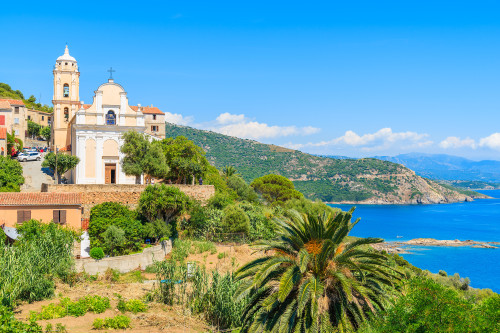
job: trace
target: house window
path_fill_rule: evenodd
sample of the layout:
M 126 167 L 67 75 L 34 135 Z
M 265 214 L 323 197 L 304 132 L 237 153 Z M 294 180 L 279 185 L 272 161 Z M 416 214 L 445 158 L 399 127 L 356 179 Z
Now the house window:
M 44 116 L 41 116 L 41 120 L 44 121 Z
M 22 224 L 24 222 L 31 220 L 31 211 L 29 210 L 18 210 L 17 213 L 17 222 L 18 224 Z
M 66 210 L 53 210 L 53 222 L 59 224 L 66 224 Z
M 66 108 L 64 108 L 64 115 L 66 122 L 69 118 L 69 110 L 66 106 Z
M 19 124 L 19 118 L 14 118 L 14 124 Z
M 0 125 L 5 125 L 5 115 L 0 115 Z
M 109 125 L 115 125 L 116 123 L 116 116 L 114 112 L 115 111 L 109 110 L 106 115 L 106 124 Z
M 19 107 L 15 107 L 15 113 L 18 114 L 19 114 Z
M 15 132 L 15 136 L 19 136 L 19 130 L 16 129 Z
M 31 120 L 31 116 L 28 115 L 28 120 Z
M 153 120 L 156 120 L 156 115 L 153 115 Z
M 63 89 L 63 96 L 65 97 L 69 97 L 69 86 L 68 84 L 64 84 Z
M 151 126 L 151 131 L 154 132 L 158 131 L 158 126 Z

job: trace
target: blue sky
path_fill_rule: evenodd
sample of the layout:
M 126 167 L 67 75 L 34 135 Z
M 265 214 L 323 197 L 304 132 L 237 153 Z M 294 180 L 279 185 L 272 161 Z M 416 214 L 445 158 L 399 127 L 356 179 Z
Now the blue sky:
M 80 68 L 80 99 L 90 104 L 95 89 L 108 78 L 107 68 L 116 68 L 115 80 L 126 88 L 131 104 L 154 105 L 166 112 L 170 121 L 299 149 L 311 153 L 353 156 L 393 155 L 407 152 L 447 153 L 475 159 L 500 159 L 500 3 L 493 1 L 306 1 L 271 1 L 129 2 L 125 1 L 41 2 L 12 1 L 1 5 L 0 20 L 3 47 L 0 53 L 0 80 L 49 104 L 52 96 L 52 67 L 67 43 Z

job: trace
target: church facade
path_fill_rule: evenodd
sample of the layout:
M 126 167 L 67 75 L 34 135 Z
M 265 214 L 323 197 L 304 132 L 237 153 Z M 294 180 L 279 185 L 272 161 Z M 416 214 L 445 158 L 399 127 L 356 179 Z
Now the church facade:
M 76 168 L 65 176 L 70 183 L 81 184 L 135 184 L 137 178 L 125 174 L 121 165 L 124 156 L 120 151 L 123 141 L 122 137 L 125 132 L 132 130 L 142 133 L 146 133 L 154 138 L 161 139 L 165 137 L 165 116 L 163 112 L 155 107 L 130 106 L 127 94 L 123 87 L 111 78 L 105 83 L 101 84 L 94 93 L 92 104 L 85 104 L 79 100 L 79 79 L 80 75 L 76 60 L 70 54 L 67 46 L 64 55 L 58 58 L 54 70 L 54 118 L 52 134 L 52 148 L 79 157 L 80 161 Z

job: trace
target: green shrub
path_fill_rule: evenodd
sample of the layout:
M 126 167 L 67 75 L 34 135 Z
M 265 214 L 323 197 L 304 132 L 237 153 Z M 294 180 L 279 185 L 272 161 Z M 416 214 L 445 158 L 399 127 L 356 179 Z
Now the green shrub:
M 42 333 L 42 327 L 36 323 L 33 319 L 30 319 L 29 323 L 25 323 L 15 318 L 14 313 L 11 309 L 5 306 L 0 306 L 0 333 L 22 333 L 20 332 L 28 333 Z
M 171 258 L 175 261 L 184 261 L 185 257 L 186 259 L 190 253 L 190 250 L 192 245 L 190 240 L 186 240 L 176 239 L 174 242 L 171 254 Z
M 109 225 L 104 233 L 102 234 L 103 242 L 102 244 L 107 253 L 111 255 L 119 254 L 123 254 L 123 251 L 126 245 L 127 240 L 125 237 L 125 231 L 122 229 L 114 225 Z
M 70 315 L 70 316 L 79 317 L 84 315 L 88 312 L 92 312 L 97 314 L 101 313 L 110 308 L 110 303 L 109 298 L 96 295 L 92 295 L 83 297 L 76 301 L 72 301 L 67 297 L 60 299 L 59 304 L 51 303 L 42 307 L 42 309 L 39 313 L 35 312 L 30 312 L 30 319 L 37 320 L 46 320 L 60 318 Z
M 224 214 L 222 222 L 224 230 L 224 232 L 229 233 L 248 233 L 250 223 L 249 219 L 247 215 L 239 206 L 235 205 L 230 205 L 224 209 Z
M 131 299 L 126 301 L 120 298 L 117 307 L 121 312 L 127 312 L 125 311 L 136 313 L 142 312 L 146 312 L 148 308 L 147 307 L 147 306 L 143 301 L 135 299 Z
M 227 253 L 226 252 L 222 252 L 218 254 L 217 257 L 218 259 L 222 259 L 227 257 Z
M 217 209 L 222 210 L 229 205 L 230 205 L 235 202 L 234 201 L 232 197 L 229 193 L 225 192 L 216 192 L 216 194 L 210 198 L 208 202 L 208 206 Z
M 124 315 L 118 315 L 113 318 L 105 318 L 104 320 L 100 318 L 96 318 L 93 322 L 93 328 L 98 330 L 103 329 L 125 329 L 130 327 L 130 318 Z
M 105 255 L 103 249 L 99 247 L 93 247 L 90 251 L 89 255 L 90 255 L 91 258 L 98 260 L 103 259 Z
M 447 271 L 441 270 L 440 269 L 438 274 L 441 276 L 446 277 L 448 276 L 446 272 Z
M 95 320 L 94 318 L 93 324 L 93 328 L 98 330 L 103 329 L 104 329 L 105 324 L 104 320 L 100 318 L 96 318 Z

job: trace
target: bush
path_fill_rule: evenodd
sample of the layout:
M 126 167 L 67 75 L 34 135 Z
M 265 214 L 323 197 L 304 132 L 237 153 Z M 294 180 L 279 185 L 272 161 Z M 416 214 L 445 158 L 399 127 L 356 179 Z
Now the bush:
M 103 241 L 103 246 L 108 254 L 112 255 L 119 254 L 123 253 L 123 249 L 126 243 L 127 239 L 125 238 L 125 234 L 124 230 L 120 228 L 110 224 L 102 235 Z
M 239 206 L 235 205 L 230 205 L 224 209 L 223 215 L 222 225 L 223 223 L 224 232 L 229 233 L 248 233 L 249 229 L 250 221 L 247 215 Z
M 252 187 L 249 186 L 241 176 L 233 175 L 227 178 L 227 184 L 230 188 L 234 190 L 240 199 L 251 202 L 258 202 L 258 196 L 255 192 Z
M 208 204 L 209 207 L 217 209 L 222 210 L 229 205 L 233 204 L 234 202 L 233 198 L 232 197 L 229 193 L 225 192 L 216 192 L 216 194 L 209 199 Z
M 144 302 L 140 300 L 135 299 L 131 299 L 126 301 L 120 298 L 117 307 L 121 312 L 127 312 L 125 311 L 136 313 L 142 312 L 146 312 L 148 308 Z
M 42 333 L 42 327 L 37 324 L 34 320 L 30 320 L 28 324 L 16 319 L 12 310 L 7 307 L 0 305 L 0 332 L 3 333 Z
M 76 301 L 72 301 L 68 298 L 63 298 L 57 303 L 51 303 L 42 307 L 42 309 L 39 313 L 35 312 L 30 312 L 30 319 L 37 320 L 46 320 L 60 318 L 67 316 L 79 317 L 84 315 L 88 312 L 92 312 L 97 314 L 101 313 L 110 308 L 110 303 L 109 298 L 96 295 L 92 295 L 83 297 Z
M 89 255 L 90 255 L 91 258 L 98 260 L 103 259 L 105 255 L 103 249 L 99 247 L 93 247 L 90 251 Z
M 100 318 L 96 318 L 93 322 L 93 328 L 98 330 L 103 329 L 125 329 L 130 327 L 130 318 L 124 315 L 118 315 L 113 318 L 105 318 L 104 320 Z
M 446 272 L 447 271 L 441 270 L 440 269 L 438 274 L 441 276 L 446 277 L 448 276 Z

